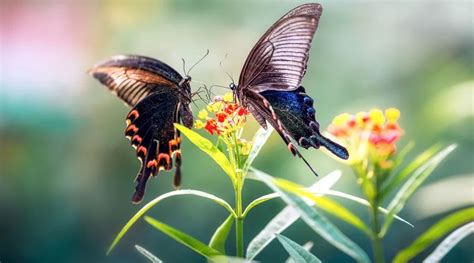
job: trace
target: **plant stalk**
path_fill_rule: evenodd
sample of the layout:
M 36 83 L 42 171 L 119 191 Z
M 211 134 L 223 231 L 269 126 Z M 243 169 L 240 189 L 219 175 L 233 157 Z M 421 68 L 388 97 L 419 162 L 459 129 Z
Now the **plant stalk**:
M 382 241 L 382 239 L 379 233 L 380 233 L 380 228 L 381 228 L 378 216 L 378 202 L 376 201 L 371 203 L 370 208 L 370 213 L 372 224 L 372 244 L 374 260 L 377 263 L 384 263 L 385 261 L 384 251 Z
M 239 185 L 237 185 L 235 191 L 236 211 L 235 211 L 237 216 L 235 220 L 236 226 L 235 228 L 236 232 L 236 249 L 237 257 L 244 257 L 244 248 L 243 229 L 243 225 L 244 219 L 242 215 L 242 188 L 239 183 Z

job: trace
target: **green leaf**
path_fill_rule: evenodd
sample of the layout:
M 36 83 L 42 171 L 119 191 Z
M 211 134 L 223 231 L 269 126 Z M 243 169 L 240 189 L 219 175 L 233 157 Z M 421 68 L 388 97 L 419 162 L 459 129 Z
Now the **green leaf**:
M 301 217 L 306 223 L 310 227 L 330 243 L 353 258 L 360 262 L 370 262 L 369 258 L 363 250 L 346 236 L 335 226 L 318 212 L 318 210 L 310 206 L 301 198 L 293 194 L 280 189 L 273 181 L 272 177 L 261 171 L 251 168 L 252 172 L 264 182 L 269 187 L 275 192 L 280 194 L 282 199 L 288 204 L 296 208 L 300 213 Z
M 363 221 L 349 210 L 344 207 L 338 203 L 328 198 L 316 195 L 302 186 L 283 179 L 274 179 L 274 183 L 279 187 L 285 190 L 301 197 L 307 198 L 313 201 L 315 205 L 328 213 L 333 215 L 342 220 L 357 228 L 370 237 L 371 233 L 370 229 L 367 227 Z
M 314 245 L 314 243 L 310 241 L 306 243 L 301 247 L 304 249 L 309 252 Z M 290 257 L 284 262 L 287 263 L 295 263 L 295 259 L 294 261 L 292 257 Z
M 175 123 L 175 127 L 180 131 L 195 145 L 201 150 L 210 156 L 223 170 L 230 178 L 232 182 L 235 182 L 236 175 L 232 166 L 230 162 L 227 158 L 225 154 L 218 149 L 212 142 L 195 132 L 188 128 L 179 124 Z
M 271 193 L 260 197 L 254 200 L 250 203 L 248 204 L 243 213 L 242 216 L 244 219 L 251 210 L 252 209 L 258 205 L 259 205 L 265 202 L 273 199 L 279 197 L 279 195 L 275 193 Z
M 393 168 L 391 169 L 396 169 L 399 165 L 403 163 L 405 158 L 411 151 L 414 148 L 415 144 L 413 141 L 411 141 L 401 149 L 396 155 L 395 159 L 393 160 L 394 162 Z
M 268 139 L 271 135 L 274 129 L 270 126 L 265 130 L 262 126 L 258 131 L 257 131 L 253 139 L 253 144 L 252 148 L 244 165 L 244 174 L 247 172 L 250 167 L 260 151 Z
M 360 204 L 365 206 L 370 207 L 370 203 L 366 200 L 349 194 L 338 191 L 332 190 L 327 190 L 323 193 L 326 195 L 340 197 Z M 395 214 L 394 218 L 412 227 L 414 227 L 412 224 Z M 382 207 L 379 207 L 378 210 L 384 214 L 388 214 L 388 210 Z M 319 194 L 312 191 L 315 194 Z
M 440 262 L 449 251 L 457 244 L 462 240 L 469 235 L 474 233 L 474 222 L 470 222 L 470 223 L 458 228 L 440 243 L 436 248 L 423 262 L 430 263 Z
M 288 205 L 270 221 L 258 235 L 254 237 L 247 247 L 246 254 L 248 259 L 254 259 L 276 236 L 274 235 L 282 232 L 300 218 L 300 213 L 294 208 Z M 309 188 L 311 191 L 324 191 L 329 189 L 341 178 L 341 171 L 337 170 L 323 177 Z M 279 192 L 267 195 L 270 196 L 280 196 Z M 260 180 L 261 180 L 251 173 L 250 178 Z M 308 200 L 307 203 L 310 206 L 314 205 L 313 201 Z M 248 212 L 249 208 L 245 211 Z
M 297 243 L 286 237 L 282 235 L 278 234 L 276 236 L 279 241 L 292 258 L 296 263 L 319 263 L 322 261 L 308 251 Z
M 150 209 L 154 206 L 161 201 L 170 197 L 182 195 L 192 195 L 201 197 L 209 199 L 222 206 L 227 209 L 230 213 L 235 214 L 232 208 L 226 201 L 211 194 L 204 192 L 196 190 L 178 190 L 169 192 L 159 196 L 143 206 L 124 226 L 117 235 L 107 251 L 108 255 L 115 247 L 128 230 L 132 227 L 134 223 Z
M 144 217 L 146 222 L 175 240 L 180 243 L 186 246 L 199 254 L 205 257 L 210 259 L 217 256 L 221 256 L 222 253 L 210 247 L 196 239 L 176 229 L 157 220 L 147 216 Z
M 423 251 L 429 246 L 435 242 L 440 238 L 460 226 L 474 220 L 474 208 L 470 207 L 456 212 L 445 217 L 438 222 L 430 228 L 418 238 L 409 246 L 398 253 L 393 261 L 396 263 L 408 262 L 411 259 Z
M 436 144 L 416 157 L 415 159 L 391 179 L 387 181 L 387 183 L 383 185 L 380 195 L 382 198 L 388 195 L 394 190 L 399 187 L 400 184 L 411 174 L 422 165 L 442 148 L 440 144 Z
M 442 150 L 418 167 L 397 193 L 390 203 L 387 209 L 389 212 L 386 217 L 385 221 L 380 234 L 382 236 L 384 236 L 388 230 L 393 220 L 395 214 L 397 214 L 402 210 L 405 205 L 407 201 L 418 188 L 428 177 L 440 163 L 444 159 L 457 147 L 456 144 L 452 144 Z
M 150 252 L 144 248 L 138 245 L 135 245 L 136 250 L 151 261 L 153 263 L 162 263 L 162 260 L 161 260 Z
M 225 244 L 234 221 L 234 215 L 230 214 L 226 219 L 216 230 L 213 235 L 209 243 L 209 247 L 213 248 L 217 250 L 223 254 L 227 254 L 225 252 Z

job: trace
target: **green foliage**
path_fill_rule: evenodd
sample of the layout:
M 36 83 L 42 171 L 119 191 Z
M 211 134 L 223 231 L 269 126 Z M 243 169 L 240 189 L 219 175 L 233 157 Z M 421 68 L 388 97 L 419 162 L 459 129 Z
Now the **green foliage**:
M 228 158 L 210 141 L 199 134 L 191 130 L 184 126 L 174 123 L 175 127 L 181 132 L 195 145 L 201 150 L 210 156 L 223 170 L 229 177 L 234 184 L 236 179 L 236 175 L 232 165 Z
M 228 210 L 229 212 L 234 213 L 232 208 L 226 201 L 215 196 L 201 191 L 193 190 L 176 190 L 159 196 L 148 203 L 139 210 L 125 225 L 119 232 L 110 246 L 107 252 L 108 255 L 115 247 L 128 230 L 134 225 L 136 221 L 159 202 L 170 197 L 181 195 L 190 195 L 197 196 L 209 199 L 222 206 Z
M 403 181 L 411 174 L 422 165 L 426 163 L 429 159 L 441 149 L 441 144 L 436 144 L 425 151 L 419 155 L 409 164 L 405 167 L 397 174 L 390 179 L 382 188 L 381 192 L 381 196 L 384 197 L 389 194 L 400 186 Z M 407 153 L 406 146 L 405 148 L 405 152 L 402 152 L 397 159 L 396 163 L 401 163 L 400 159 Z
M 312 193 L 306 189 L 302 186 L 282 179 L 274 179 L 274 183 L 279 187 L 298 196 L 307 198 L 313 201 L 317 207 L 329 213 L 346 222 L 360 230 L 364 233 L 370 236 L 370 231 L 363 221 L 346 208 L 334 201 L 322 196 L 317 196 Z
M 248 259 L 253 259 L 275 238 L 275 234 L 278 234 L 282 232 L 300 218 L 300 214 L 297 209 L 289 205 L 288 205 L 269 222 L 260 232 L 249 244 L 247 248 L 246 255 Z M 338 169 L 323 177 L 309 188 L 310 190 L 324 192 L 328 190 L 339 180 L 341 176 L 341 172 Z M 308 205 L 314 205 L 314 203 L 308 200 Z M 273 193 L 272 196 L 281 196 L 277 193 Z M 253 178 L 251 175 L 249 178 Z
M 292 193 L 280 189 L 274 181 L 272 177 L 262 172 L 255 169 L 251 169 L 263 182 L 275 192 L 279 193 L 281 197 L 286 203 L 295 207 L 300 213 L 302 218 L 306 223 L 311 228 L 326 240 L 339 249 L 360 262 L 368 262 L 370 261 L 366 253 L 356 244 L 346 236 L 335 226 L 331 223 L 316 209 L 308 205 L 303 199 Z
M 216 230 L 211 238 L 211 239 L 209 243 L 209 247 L 213 248 L 222 253 L 222 254 L 226 254 L 225 249 L 225 244 L 233 224 L 234 220 L 234 217 L 231 213 L 226 219 Z
M 210 247 L 196 239 L 172 227 L 150 217 L 146 216 L 144 218 L 146 222 L 175 240 L 191 249 L 196 252 L 209 259 L 212 259 L 213 257 L 222 256 L 222 253 L 215 249 Z
M 290 239 L 282 235 L 278 234 L 276 236 L 279 241 L 285 249 L 289 254 L 292 259 L 297 263 L 319 263 L 322 261 L 316 257 L 316 256 L 312 254 L 303 247 L 298 244 Z
M 257 156 L 260 151 L 263 147 L 266 142 L 271 135 L 273 131 L 273 129 L 271 126 L 266 129 L 262 127 L 257 131 L 253 139 L 253 145 L 248 157 L 244 165 L 244 173 L 247 173 L 248 170 Z
M 474 208 L 470 207 L 456 212 L 447 216 L 434 225 L 418 238 L 408 247 L 400 251 L 396 256 L 394 260 L 395 263 L 400 263 L 407 262 L 414 257 L 423 251 L 429 246 L 439 239 L 443 236 L 460 226 L 474 220 Z
M 162 263 L 162 260 L 161 260 L 146 249 L 142 247 L 139 245 L 135 245 L 135 249 L 141 254 L 150 260 L 150 262 L 155 263 Z
M 443 160 L 457 147 L 455 144 L 453 144 L 436 153 L 433 157 L 432 150 L 426 154 L 432 157 L 422 162 L 417 162 L 416 166 L 418 167 L 411 175 L 389 204 L 388 209 L 389 213 L 387 215 L 383 226 L 381 232 L 382 237 L 386 233 L 393 220 L 395 214 L 399 213 L 403 208 L 407 201 L 418 188 L 428 177 L 441 162 Z
M 357 203 L 365 206 L 370 207 L 370 203 L 366 200 L 349 194 L 338 191 L 332 190 L 328 190 L 323 193 L 329 196 L 334 196 L 343 198 Z M 415 227 L 411 223 L 397 215 L 395 215 L 394 218 L 412 227 Z M 382 207 L 378 207 L 378 211 L 383 213 L 388 215 L 389 211 L 388 210 Z M 317 194 L 315 193 L 314 193 L 312 194 Z
M 440 262 L 443 257 L 457 244 L 466 237 L 474 233 L 474 221 L 460 227 L 454 231 L 439 244 L 436 248 L 424 261 L 429 263 L 434 262 Z

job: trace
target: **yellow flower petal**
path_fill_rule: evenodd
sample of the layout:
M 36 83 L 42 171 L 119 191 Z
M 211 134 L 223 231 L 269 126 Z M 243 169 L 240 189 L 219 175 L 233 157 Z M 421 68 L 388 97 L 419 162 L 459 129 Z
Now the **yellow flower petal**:
M 382 125 L 385 121 L 385 118 L 383 112 L 379 109 L 372 109 L 369 113 L 370 118 L 373 123 L 378 125 Z
M 201 109 L 203 110 L 200 110 L 198 114 L 198 118 L 202 119 L 206 119 L 207 115 L 208 117 L 208 113 L 205 109 Z
M 227 93 L 225 94 L 224 94 L 223 98 L 224 102 L 233 102 L 233 94 L 231 93 Z
M 197 129 L 201 129 L 206 125 L 200 120 L 196 120 L 194 124 L 194 127 Z
M 367 112 L 358 112 L 356 115 L 356 122 L 359 127 L 364 127 L 365 124 L 364 119 L 365 118 L 369 115 L 368 114 Z
M 332 124 L 336 126 L 341 126 L 345 125 L 348 120 L 349 120 L 351 116 L 347 113 L 343 113 L 343 114 L 338 115 L 333 119 Z
M 400 111 L 396 108 L 390 108 L 385 110 L 385 114 L 388 122 L 393 123 L 395 123 L 400 117 Z

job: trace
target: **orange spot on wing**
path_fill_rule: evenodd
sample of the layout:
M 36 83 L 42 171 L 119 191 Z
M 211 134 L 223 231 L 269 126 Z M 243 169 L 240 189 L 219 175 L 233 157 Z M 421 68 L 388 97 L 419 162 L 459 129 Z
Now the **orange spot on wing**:
M 126 130 L 127 133 L 131 131 L 134 133 L 135 133 L 139 130 L 138 129 L 135 125 L 131 124 L 133 125 L 129 125 Z
M 137 110 L 133 110 L 128 114 L 127 119 L 127 121 L 133 122 L 135 120 L 139 117 L 139 112 Z
M 156 160 L 155 159 L 150 161 L 147 163 L 147 168 L 155 167 L 156 169 L 157 164 L 158 164 Z
M 291 143 L 290 143 L 287 145 L 290 152 L 294 155 L 296 155 L 296 151 L 295 146 Z
M 158 155 L 158 162 L 162 161 L 161 160 L 161 159 L 165 159 L 165 161 L 168 165 L 170 162 L 170 155 L 165 153 L 162 153 Z
M 132 139 L 132 143 L 137 144 L 141 143 L 142 142 L 142 138 L 138 135 L 135 135 Z
M 142 152 L 143 156 L 146 156 L 147 152 L 147 150 L 144 146 L 140 146 L 137 150 L 137 155 L 140 155 Z

